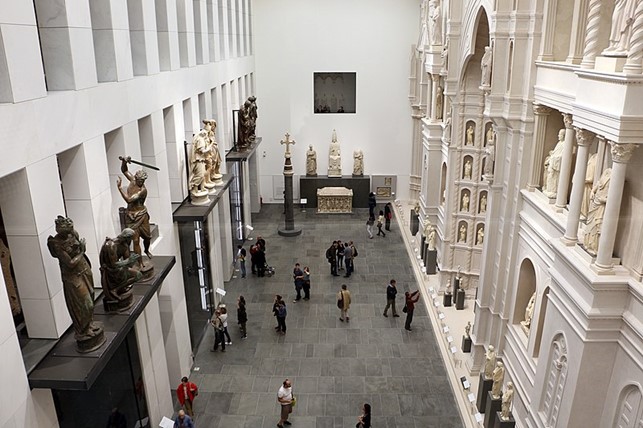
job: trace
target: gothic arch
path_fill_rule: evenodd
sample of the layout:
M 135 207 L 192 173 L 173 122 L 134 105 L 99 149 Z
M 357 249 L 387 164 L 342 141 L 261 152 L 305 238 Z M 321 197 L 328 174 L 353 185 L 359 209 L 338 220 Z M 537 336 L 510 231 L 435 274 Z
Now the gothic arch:
M 537 296 L 537 279 L 535 266 L 531 260 L 527 256 L 521 261 L 520 265 L 516 287 L 513 321 L 514 324 L 518 324 L 525 319 L 525 311 L 530 299 L 535 292 Z
M 458 81 L 462 82 L 466 73 L 470 61 L 473 56 L 477 54 L 482 56 L 482 52 L 478 52 L 477 45 L 484 43 L 483 46 L 490 46 L 490 17 L 493 11 L 493 5 L 490 0 L 482 1 L 478 9 L 472 8 L 468 9 L 463 21 L 463 29 L 461 34 L 465 35 L 462 39 L 463 46 L 461 51 L 462 53 L 461 62 L 462 66 L 459 72 Z M 479 32 L 483 30 L 486 35 L 486 40 L 478 41 Z M 466 37 L 466 35 L 471 35 L 470 37 Z
M 623 388 L 620 394 L 613 424 L 613 428 L 636 428 L 642 424 L 643 424 L 643 394 L 639 385 L 633 384 L 629 384 Z
M 557 423 L 565 386 L 568 369 L 568 351 L 565 337 L 562 332 L 558 332 L 553 338 L 548 355 L 545 378 L 540 406 L 540 415 L 544 423 L 545 427 L 556 427 Z

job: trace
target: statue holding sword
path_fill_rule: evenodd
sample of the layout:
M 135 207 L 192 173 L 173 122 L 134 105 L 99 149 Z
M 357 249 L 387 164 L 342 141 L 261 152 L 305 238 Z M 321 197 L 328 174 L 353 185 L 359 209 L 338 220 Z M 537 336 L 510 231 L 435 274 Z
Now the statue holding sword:
M 158 170 L 158 168 L 131 159 L 131 157 L 120 156 L 121 164 L 121 171 L 129 181 L 126 191 L 121 187 L 122 181 L 121 177 L 117 177 L 117 186 L 121 195 L 127 204 L 126 215 L 126 227 L 131 229 L 135 232 L 132 238 L 134 252 L 140 256 L 142 253 L 139 240 L 143 239 L 144 250 L 145 254 L 151 259 L 152 255 L 149 250 L 151 241 L 151 234 L 149 216 L 145 203 L 148 194 L 145 185 L 145 181 L 149 175 L 143 170 L 139 170 L 133 175 L 128 169 L 128 163 L 132 163 Z M 145 263 L 141 256 L 138 260 L 142 272 L 151 271 L 153 268 L 151 262 Z

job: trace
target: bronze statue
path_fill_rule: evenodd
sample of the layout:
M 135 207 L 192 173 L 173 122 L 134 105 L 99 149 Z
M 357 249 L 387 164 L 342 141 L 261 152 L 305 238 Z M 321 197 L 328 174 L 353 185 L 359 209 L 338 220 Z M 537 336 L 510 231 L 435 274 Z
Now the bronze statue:
M 134 245 L 134 252 L 139 255 L 138 262 L 143 272 L 150 272 L 153 268 L 151 262 L 147 263 L 143 262 L 141 249 L 139 239 L 143 238 L 144 250 L 145 254 L 151 259 L 152 255 L 149 250 L 151 242 L 150 216 L 145 205 L 147 194 L 147 190 L 145 186 L 145 181 L 149 175 L 143 170 L 139 170 L 133 175 L 129 172 L 127 164 L 131 162 L 131 157 L 118 157 L 121 161 L 121 171 L 130 182 L 125 192 L 121 186 L 122 180 L 119 176 L 117 179 L 117 185 L 120 193 L 127 204 L 125 226 L 135 232 L 132 238 Z
M 100 347 L 105 341 L 102 323 L 93 321 L 94 297 L 94 287 L 90 261 L 85 253 L 85 239 L 80 239 L 78 234 L 74 229 L 73 220 L 59 215 L 55 221 L 56 235 L 48 237 L 47 246 L 52 256 L 58 259 L 62 278 L 65 299 L 68 311 L 71 317 L 77 343 L 77 351 L 82 352 L 90 352 Z
M 99 255 L 101 276 L 101 283 L 104 292 L 104 296 L 103 300 L 106 311 L 110 312 L 115 311 L 122 311 L 127 309 L 133 304 L 133 298 L 131 290 L 132 284 L 141 279 L 142 275 L 138 267 L 140 256 L 139 254 L 130 252 L 130 245 L 135 235 L 134 229 L 126 228 L 115 238 L 106 238 Z
M 237 146 L 238 150 L 246 150 L 251 144 L 255 142 L 256 138 L 255 130 L 256 128 L 257 112 L 256 97 L 250 96 L 240 108 L 238 112 L 237 141 Z
M 256 97 L 251 95 L 248 99 L 250 102 L 248 112 L 250 120 L 249 139 L 250 143 L 254 143 L 256 139 L 256 124 L 258 115 L 257 110 Z

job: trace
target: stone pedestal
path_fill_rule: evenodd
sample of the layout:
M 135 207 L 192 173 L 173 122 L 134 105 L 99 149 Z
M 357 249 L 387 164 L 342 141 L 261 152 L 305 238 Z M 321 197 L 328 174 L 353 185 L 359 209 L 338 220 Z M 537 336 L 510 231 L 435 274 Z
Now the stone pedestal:
M 501 409 L 502 401 L 501 397 L 495 399 L 489 391 L 486 402 L 484 425 L 485 428 L 493 428 Z
M 425 261 L 426 273 L 430 275 L 436 274 L 437 270 L 437 250 L 429 250 L 428 247 L 425 252 L 425 256 L 424 261 Z
M 456 295 L 456 303 L 455 301 L 456 310 L 462 310 L 464 309 L 465 297 L 465 291 L 462 289 L 458 289 Z
M 515 420 L 511 414 L 510 412 L 509 419 L 507 420 L 502 420 L 501 417 L 501 412 L 497 412 L 496 415 L 495 422 L 492 428 L 515 428 Z
M 450 292 L 446 292 L 443 296 L 443 306 L 446 307 L 451 307 L 452 305 L 452 295 Z
M 462 344 L 461 349 L 463 353 L 470 353 L 471 351 L 472 344 L 472 340 L 470 336 L 464 336 L 463 334 L 462 340 Z
M 486 409 L 486 405 L 488 393 L 490 392 L 493 384 L 493 379 L 485 379 L 484 373 L 480 373 L 479 380 L 478 392 L 476 404 L 477 408 L 480 413 L 485 413 Z
M 454 291 L 453 290 L 454 295 L 457 295 L 457 293 L 460 288 L 461 278 L 457 276 L 454 279 L 453 283 L 453 287 Z
M 294 217 L 293 184 L 292 169 L 289 152 L 286 155 L 286 160 L 284 168 L 284 205 L 285 221 L 284 226 L 278 228 L 278 234 L 281 236 L 288 237 L 299 236 L 302 232 L 302 228 L 295 228 Z

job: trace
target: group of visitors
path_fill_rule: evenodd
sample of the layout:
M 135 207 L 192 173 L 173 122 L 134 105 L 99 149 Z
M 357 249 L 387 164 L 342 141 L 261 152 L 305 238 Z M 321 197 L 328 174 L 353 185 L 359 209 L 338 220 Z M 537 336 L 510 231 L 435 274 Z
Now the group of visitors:
M 228 314 L 227 307 L 222 304 L 215 311 L 210 321 L 210 322 L 214 329 L 215 338 L 213 347 L 211 351 L 216 353 L 220 344 L 222 352 L 225 352 L 226 345 L 232 345 L 231 337 L 228 331 Z M 240 326 L 241 338 L 243 340 L 247 339 L 247 331 L 246 327 L 247 319 L 246 302 L 244 296 L 240 295 L 237 300 L 237 322 Z
M 301 293 L 303 289 L 304 295 L 303 300 L 310 300 L 310 270 L 308 266 L 305 266 L 302 271 L 300 264 L 296 262 L 293 272 L 293 277 L 295 288 L 296 293 L 296 297 L 293 303 L 296 303 L 303 298 L 302 297 Z
M 370 239 L 373 239 L 373 226 L 376 224 L 378 231 L 377 235 L 385 238 L 386 234 L 382 229 L 383 226 L 386 231 L 390 231 L 390 228 L 392 216 L 392 208 L 391 203 L 387 203 L 382 211 L 380 209 L 376 220 L 375 214 L 376 200 L 375 195 L 372 191 L 369 195 L 369 217 L 366 223 L 366 229 Z
M 335 240 L 332 244 L 326 251 L 325 256 L 330 266 L 330 273 L 334 276 L 340 276 L 338 272 L 340 270 L 344 270 L 345 265 L 345 277 L 349 278 L 354 271 L 354 260 L 358 255 L 357 249 L 352 240 L 344 243 L 340 240 Z
M 260 236 L 258 236 L 255 245 L 250 246 L 251 266 L 251 270 L 253 275 L 257 275 L 259 277 L 264 277 L 265 275 L 267 265 L 266 260 L 266 241 Z M 242 271 L 242 277 L 244 277 L 243 272 L 245 272 L 245 265 Z M 245 262 L 245 255 L 244 260 Z

